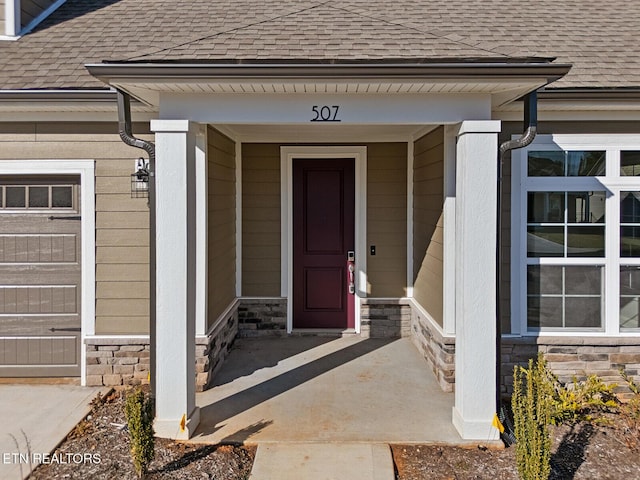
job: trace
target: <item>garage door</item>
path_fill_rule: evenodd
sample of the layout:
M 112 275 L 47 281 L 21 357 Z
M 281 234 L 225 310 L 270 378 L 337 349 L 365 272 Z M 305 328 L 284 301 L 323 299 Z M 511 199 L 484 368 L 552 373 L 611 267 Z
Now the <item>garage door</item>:
M 0 177 L 0 376 L 9 377 L 60 376 L 80 376 L 81 248 L 81 217 L 79 197 L 79 179 L 67 177 L 26 177 Z

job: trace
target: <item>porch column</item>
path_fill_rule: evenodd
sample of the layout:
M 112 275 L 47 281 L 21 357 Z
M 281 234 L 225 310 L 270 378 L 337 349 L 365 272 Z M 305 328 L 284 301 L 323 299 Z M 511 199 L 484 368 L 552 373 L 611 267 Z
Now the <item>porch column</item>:
M 151 120 L 151 129 L 156 135 L 156 260 L 156 416 L 154 427 L 157 436 L 176 439 L 188 439 L 193 433 L 199 422 L 199 411 L 195 404 L 195 353 L 196 277 L 195 254 L 196 250 L 195 207 L 195 142 L 196 126 L 187 120 Z
M 455 286 L 456 295 L 455 392 L 455 403 L 453 409 L 453 422 L 463 439 L 484 440 L 496 440 L 499 432 L 492 425 L 495 409 L 495 334 L 496 228 L 497 134 L 500 130 L 500 121 L 465 121 L 460 124 L 456 153 L 456 222 L 455 249 L 456 263 Z

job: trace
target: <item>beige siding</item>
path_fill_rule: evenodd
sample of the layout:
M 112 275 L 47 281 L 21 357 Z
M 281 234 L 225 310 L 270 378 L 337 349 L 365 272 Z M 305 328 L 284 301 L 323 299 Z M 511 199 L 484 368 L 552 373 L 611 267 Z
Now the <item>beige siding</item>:
M 21 25 L 23 28 L 47 8 L 54 3 L 54 0 L 21 0 L 20 4 L 21 10 Z
M 5 21 L 5 0 L 0 0 L 0 34 L 4 34 L 6 32 L 4 23 Z
M 242 222 L 242 296 L 262 296 L 271 297 L 280 296 L 280 147 L 276 144 L 242 144 L 242 203 L 243 207 Z
M 367 272 L 369 283 L 368 294 L 372 297 L 406 297 L 407 269 L 407 147 L 407 143 L 374 143 L 367 146 L 367 246 L 376 245 L 376 256 L 367 255 Z
M 509 153 L 504 163 L 503 173 L 502 218 L 501 232 L 502 250 L 501 306 L 502 328 L 503 333 L 510 333 L 511 329 L 510 300 L 510 286 L 511 274 L 510 270 L 511 240 L 511 159 Z M 613 134 L 627 133 L 640 134 L 640 125 L 636 122 L 606 121 L 608 122 L 539 122 L 538 127 L 538 134 Z M 512 135 L 520 135 L 522 131 L 522 124 L 515 122 L 503 122 L 499 142 L 510 140 Z
M 139 334 L 148 332 L 149 304 L 149 267 L 148 208 L 146 199 L 130 199 L 130 175 L 133 171 L 134 159 L 142 153 L 137 149 L 127 146 L 119 139 L 116 123 L 60 123 L 34 123 L 0 124 L 0 160 L 31 159 L 95 159 L 96 175 L 96 327 L 96 334 Z M 147 125 L 135 124 L 134 133 L 151 140 Z
M 443 128 L 440 127 L 414 142 L 413 200 L 414 240 L 413 254 L 414 270 L 414 298 L 431 316 L 438 324 L 443 325 L 443 205 L 444 201 L 443 190 L 444 161 Z
M 236 174 L 235 143 L 212 127 L 208 127 L 208 272 L 208 326 L 211 326 L 235 298 L 236 258 Z

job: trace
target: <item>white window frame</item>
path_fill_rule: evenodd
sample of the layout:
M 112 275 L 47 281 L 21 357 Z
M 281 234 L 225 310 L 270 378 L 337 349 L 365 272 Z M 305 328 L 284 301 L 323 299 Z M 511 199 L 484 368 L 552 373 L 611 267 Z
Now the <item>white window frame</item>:
M 619 265 L 640 265 L 640 258 L 620 258 L 620 191 L 640 190 L 640 177 L 620 177 L 620 152 L 624 150 L 640 150 L 640 135 L 630 134 L 557 134 L 553 135 L 539 135 L 531 145 L 512 153 L 511 202 L 511 334 L 526 336 L 606 336 L 639 337 L 640 331 L 619 331 Z M 528 330 L 527 317 L 526 273 L 528 264 L 537 263 L 539 259 L 527 259 L 527 192 L 532 191 L 555 191 L 559 192 L 582 191 L 606 191 L 605 210 L 605 255 L 602 261 L 577 257 L 547 257 L 538 263 L 547 265 L 604 265 L 603 316 L 602 329 L 576 329 Z M 587 177 L 527 177 L 528 151 L 544 151 L 606 150 L 606 172 L 605 176 Z

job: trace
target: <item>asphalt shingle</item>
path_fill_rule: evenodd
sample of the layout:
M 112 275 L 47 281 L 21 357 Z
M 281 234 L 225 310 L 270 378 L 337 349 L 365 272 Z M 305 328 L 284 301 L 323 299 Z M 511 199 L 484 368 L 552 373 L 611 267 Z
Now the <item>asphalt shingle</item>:
M 106 60 L 149 61 L 269 60 L 338 59 L 344 60 L 439 59 L 557 57 L 559 62 L 573 63 L 574 67 L 565 78 L 555 83 L 553 87 L 640 87 L 640 46 L 636 39 L 640 18 L 640 2 L 621 0 L 598 1 L 594 0 L 415 0 L 263 0 L 259 2 L 243 0 L 69 0 L 34 31 L 15 42 L 0 42 L 0 89 L 38 88 L 86 88 L 104 86 L 85 71 L 84 64 Z

